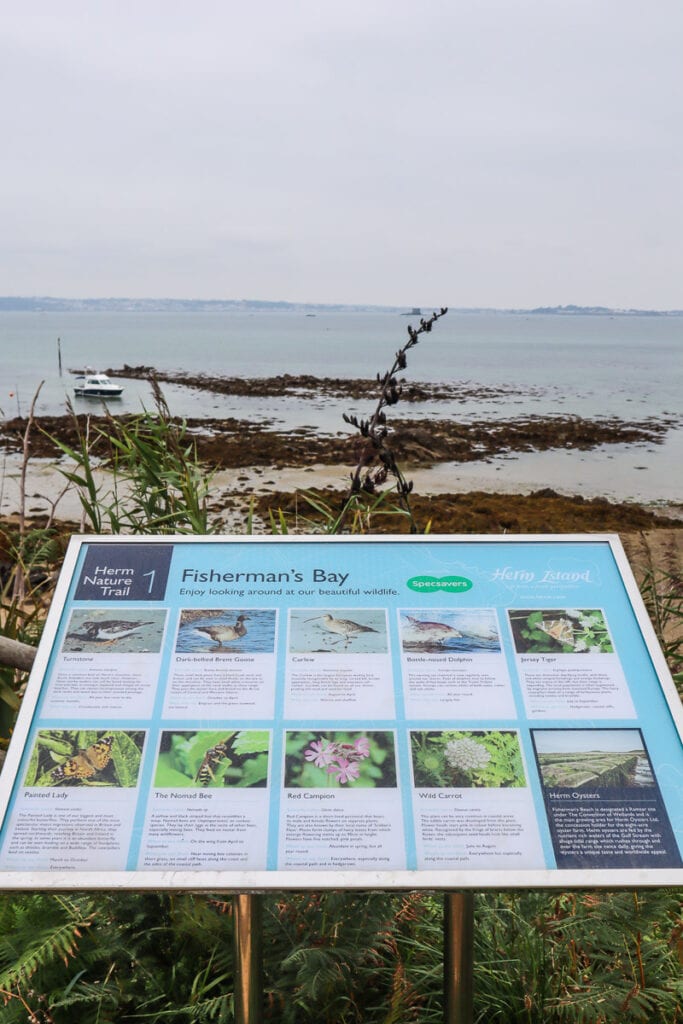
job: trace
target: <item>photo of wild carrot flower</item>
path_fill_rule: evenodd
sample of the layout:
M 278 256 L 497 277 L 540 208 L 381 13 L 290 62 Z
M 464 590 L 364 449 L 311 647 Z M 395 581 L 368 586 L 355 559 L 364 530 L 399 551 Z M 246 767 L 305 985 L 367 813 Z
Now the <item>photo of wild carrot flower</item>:
M 387 732 L 353 733 L 349 732 L 289 731 L 286 740 L 285 788 L 391 788 L 397 785 L 393 733 Z
M 414 779 L 416 788 L 504 788 L 525 786 L 526 782 L 518 733 L 513 730 L 436 730 L 411 732 L 411 747 Z

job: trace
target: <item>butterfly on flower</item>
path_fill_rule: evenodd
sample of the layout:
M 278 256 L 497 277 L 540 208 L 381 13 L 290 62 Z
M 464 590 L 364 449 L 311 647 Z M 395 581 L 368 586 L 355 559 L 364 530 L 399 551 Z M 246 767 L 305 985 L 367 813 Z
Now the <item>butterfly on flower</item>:
M 63 783 L 87 781 L 105 769 L 110 762 L 114 740 L 114 735 L 105 735 L 85 749 L 81 750 L 76 754 L 51 770 L 50 777 L 52 784 L 58 785 Z

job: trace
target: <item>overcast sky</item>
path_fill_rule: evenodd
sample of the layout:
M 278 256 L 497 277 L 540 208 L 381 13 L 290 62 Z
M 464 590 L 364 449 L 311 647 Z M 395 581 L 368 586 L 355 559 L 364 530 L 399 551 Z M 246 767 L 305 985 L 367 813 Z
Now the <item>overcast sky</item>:
M 683 250 L 683 5 L 680 0 L 409 0 L 151 0 L 33 0 L 5 5 L 1 21 L 0 295 L 250 298 L 321 302 L 516 307 L 566 303 L 681 309 Z

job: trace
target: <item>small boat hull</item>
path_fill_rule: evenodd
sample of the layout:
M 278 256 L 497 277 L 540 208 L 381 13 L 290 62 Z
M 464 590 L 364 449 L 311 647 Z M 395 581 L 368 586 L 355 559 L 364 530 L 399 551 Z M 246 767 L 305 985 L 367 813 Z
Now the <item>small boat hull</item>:
M 74 383 L 74 393 L 76 397 L 91 398 L 118 398 L 122 396 L 123 391 L 123 387 L 112 383 L 105 374 L 86 374 L 78 376 Z
M 94 397 L 98 398 L 103 397 L 121 397 L 123 392 L 123 388 L 115 387 L 107 389 L 102 388 L 76 387 L 74 389 L 74 394 L 78 397 Z

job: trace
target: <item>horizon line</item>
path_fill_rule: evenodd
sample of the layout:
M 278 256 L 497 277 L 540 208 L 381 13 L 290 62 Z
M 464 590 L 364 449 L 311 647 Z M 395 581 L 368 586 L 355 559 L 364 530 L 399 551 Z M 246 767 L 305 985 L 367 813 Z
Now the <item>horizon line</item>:
M 131 306 L 157 305 L 212 306 L 275 307 L 282 309 L 354 310 L 401 311 L 408 315 L 423 315 L 423 311 L 444 308 L 444 304 L 430 305 L 393 304 L 361 302 L 322 302 L 299 300 L 240 298 L 176 298 L 165 296 L 147 296 L 143 297 L 117 296 L 76 297 L 42 295 L 9 295 L 0 297 L 0 311 L 22 311 L 20 307 L 43 304 L 56 306 L 81 305 L 127 304 Z M 595 304 L 586 305 L 564 304 L 511 307 L 482 305 L 468 306 L 446 306 L 451 312 L 470 313 L 482 312 L 501 313 L 580 313 L 662 315 L 683 315 L 683 310 L 634 307 L 613 307 Z

